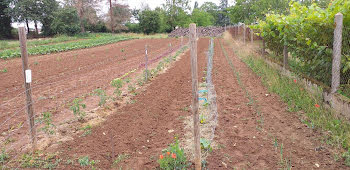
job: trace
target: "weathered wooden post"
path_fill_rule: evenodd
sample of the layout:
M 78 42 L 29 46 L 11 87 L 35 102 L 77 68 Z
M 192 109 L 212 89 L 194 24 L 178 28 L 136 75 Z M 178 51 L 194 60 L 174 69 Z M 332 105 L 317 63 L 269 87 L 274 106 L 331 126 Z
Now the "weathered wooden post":
M 265 50 L 266 46 L 265 41 L 262 37 L 262 55 L 263 59 L 265 56 Z
M 283 57 L 284 55 L 283 62 L 283 68 L 286 69 L 288 68 L 288 49 L 287 45 L 284 45 L 283 52 Z
M 245 45 L 246 42 L 246 28 L 244 23 L 243 28 L 243 39 Z
M 250 28 L 251 39 L 251 43 L 253 43 L 254 39 L 254 34 L 253 29 Z
M 191 25 L 190 23 L 190 37 L 191 57 L 191 62 L 192 82 L 192 110 L 193 114 L 194 130 L 194 154 L 195 160 L 194 158 L 195 164 L 195 169 L 197 170 L 201 170 L 201 156 L 200 139 L 200 135 L 199 118 L 198 109 L 199 105 L 198 100 L 199 95 L 198 94 L 198 80 L 197 59 L 197 47 L 196 24 L 192 23 Z
M 26 109 L 28 117 L 29 129 L 30 127 L 29 131 L 31 136 L 32 149 L 34 153 L 36 146 L 36 131 L 34 121 L 34 110 L 32 104 L 33 104 L 31 90 L 31 83 L 32 79 L 31 72 L 28 65 L 28 57 L 26 39 L 26 32 L 24 27 L 19 27 L 18 32 L 19 30 L 19 38 L 21 50 L 22 66 L 23 70 L 24 82 L 26 97 Z
M 334 32 L 333 52 L 332 71 L 332 76 L 331 93 L 335 93 L 338 89 L 340 85 L 340 70 L 341 58 L 342 38 L 343 18 L 343 14 L 339 13 L 335 15 L 335 19 L 334 21 L 336 25 Z
M 145 47 L 145 81 L 148 81 L 148 49 L 146 44 Z

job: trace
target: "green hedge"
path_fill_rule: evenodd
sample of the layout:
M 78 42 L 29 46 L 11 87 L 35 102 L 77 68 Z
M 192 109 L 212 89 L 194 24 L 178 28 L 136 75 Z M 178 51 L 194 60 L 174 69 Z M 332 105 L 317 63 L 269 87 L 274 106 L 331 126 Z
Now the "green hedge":
M 259 21 L 259 25 L 252 26 L 252 28 L 257 29 L 266 42 L 268 49 L 272 51 L 277 55 L 282 55 L 284 45 L 288 45 L 288 49 L 292 56 L 295 64 L 289 65 L 295 70 L 307 75 L 328 85 L 331 85 L 332 52 L 333 45 L 334 17 L 339 11 L 344 15 L 344 19 L 342 55 L 342 76 L 341 84 L 347 84 L 350 77 L 350 1 L 346 0 L 334 0 L 327 8 L 323 9 L 314 4 L 310 6 L 304 6 L 297 2 L 290 2 L 290 14 L 288 15 L 268 14 L 265 21 Z

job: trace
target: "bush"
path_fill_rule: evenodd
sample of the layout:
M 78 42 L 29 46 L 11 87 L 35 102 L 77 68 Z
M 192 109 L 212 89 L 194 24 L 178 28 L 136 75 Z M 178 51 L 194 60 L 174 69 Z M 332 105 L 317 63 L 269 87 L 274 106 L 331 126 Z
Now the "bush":
M 160 166 L 161 169 L 168 170 L 186 169 L 189 165 L 187 162 L 186 155 L 185 157 L 184 151 L 179 145 L 179 141 L 177 140 L 176 139 L 175 143 L 171 144 L 170 145 L 168 148 L 163 150 L 162 153 L 159 158 L 158 162 Z
M 66 8 L 61 8 L 54 14 L 55 16 L 54 20 L 52 21 L 51 28 L 54 34 L 61 34 L 74 35 L 80 32 L 80 27 L 79 23 L 80 23 L 77 13 L 76 9 L 72 7 L 64 7 Z
M 330 85 L 331 76 L 333 44 L 334 16 L 339 12 L 344 13 L 343 45 L 342 54 L 343 54 L 342 67 L 343 74 L 350 74 L 350 46 L 349 42 L 350 38 L 350 1 L 342 0 L 333 0 L 328 7 L 324 9 L 317 6 L 317 3 L 307 7 L 297 2 L 292 2 L 289 15 L 270 14 L 266 16 L 266 21 L 259 21 L 259 25 L 252 28 L 258 29 L 265 41 L 269 49 L 277 55 L 281 55 L 283 51 L 283 46 L 288 45 L 288 51 L 291 53 L 297 64 L 291 66 L 295 69 L 328 85 Z M 348 83 L 343 77 L 342 84 Z

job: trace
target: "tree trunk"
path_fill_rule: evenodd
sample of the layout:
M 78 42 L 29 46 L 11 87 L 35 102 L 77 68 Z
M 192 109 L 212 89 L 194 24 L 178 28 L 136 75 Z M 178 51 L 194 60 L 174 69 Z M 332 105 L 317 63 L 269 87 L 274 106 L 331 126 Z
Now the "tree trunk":
M 34 23 L 36 36 L 37 35 L 39 34 L 38 31 L 37 21 L 35 19 Z
M 113 34 L 115 32 L 114 27 L 113 13 L 112 4 L 112 0 L 109 0 L 110 6 L 110 14 L 111 24 L 110 22 L 111 26 L 111 30 Z
M 84 12 L 83 9 L 83 0 L 79 0 L 78 9 L 79 7 L 78 12 L 79 10 L 79 16 L 80 22 L 81 32 L 84 33 L 85 31 L 85 29 L 83 19 Z
M 27 30 L 27 34 L 31 33 L 30 32 L 29 28 L 30 30 L 29 26 L 29 22 L 26 18 L 25 23 L 26 21 Z

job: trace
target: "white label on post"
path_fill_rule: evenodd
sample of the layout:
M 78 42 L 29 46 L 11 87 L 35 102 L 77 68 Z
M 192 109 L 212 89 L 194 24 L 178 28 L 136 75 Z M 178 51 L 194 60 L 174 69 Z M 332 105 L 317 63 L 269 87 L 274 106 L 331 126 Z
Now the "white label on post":
M 31 83 L 32 81 L 32 75 L 31 70 L 25 70 L 26 83 Z
M 146 56 L 148 54 L 148 50 L 146 50 Z

